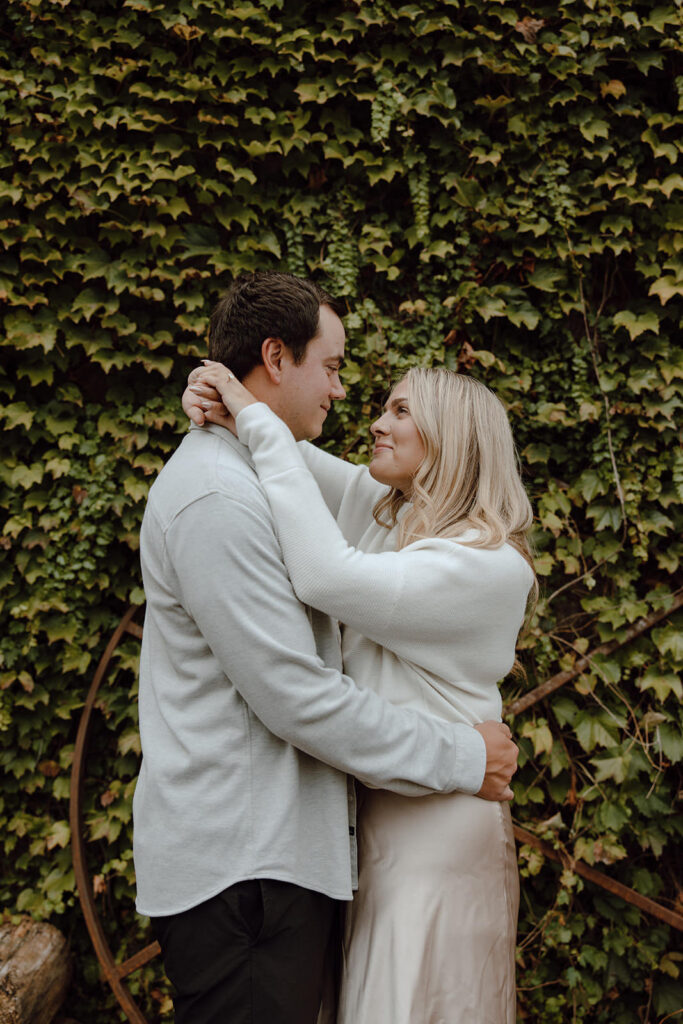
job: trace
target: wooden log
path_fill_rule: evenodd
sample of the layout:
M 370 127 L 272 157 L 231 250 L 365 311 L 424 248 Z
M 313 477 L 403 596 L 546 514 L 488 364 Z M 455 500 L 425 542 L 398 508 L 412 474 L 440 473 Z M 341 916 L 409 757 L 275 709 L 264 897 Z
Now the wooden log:
M 72 967 L 67 940 L 56 928 L 45 922 L 37 922 L 25 917 L 18 925 L 0 924 L 0 1024 L 50 1024 L 64 1001 L 71 979 Z

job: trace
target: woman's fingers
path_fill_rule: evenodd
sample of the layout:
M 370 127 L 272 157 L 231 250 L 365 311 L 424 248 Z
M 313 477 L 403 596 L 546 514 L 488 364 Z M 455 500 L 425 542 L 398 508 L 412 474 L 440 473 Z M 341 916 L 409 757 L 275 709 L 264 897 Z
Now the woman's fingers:
M 202 383 L 198 381 L 187 386 L 193 393 L 201 397 L 216 401 L 220 400 L 220 394 L 217 388 L 211 385 Z
M 207 402 L 205 407 L 203 404 L 203 411 L 206 421 L 217 424 L 232 430 L 234 429 L 234 419 L 227 411 L 221 402 Z
M 202 399 L 188 386 L 183 393 L 181 401 L 183 410 L 190 419 L 199 426 L 203 426 L 205 418 L 204 413 L 201 407 L 201 403 Z
M 182 405 L 185 413 L 197 426 L 202 426 L 208 421 L 232 429 L 235 423 L 220 399 L 202 397 L 188 387 L 182 395 Z M 211 395 L 218 395 L 214 388 L 208 388 L 207 392 Z
M 188 386 L 196 383 L 201 375 L 205 370 L 217 367 L 222 367 L 223 364 L 206 359 L 202 361 L 203 366 L 196 367 L 189 373 L 187 382 Z
M 206 368 L 198 378 L 197 383 L 190 388 L 199 394 L 198 389 L 208 384 L 216 388 L 228 409 L 234 413 L 254 399 L 251 395 L 235 377 L 230 370 L 221 364 L 214 364 L 214 366 Z
M 228 413 L 235 417 L 246 406 L 257 400 L 224 364 L 205 360 L 204 365 L 192 371 L 191 380 L 184 395 L 183 406 L 189 415 L 185 400 L 188 391 L 196 396 L 197 401 L 193 404 L 199 404 L 200 399 L 210 402 L 221 400 Z M 206 418 L 226 426 L 224 413 L 212 410 L 212 415 Z M 203 410 L 208 413 L 209 409 Z
M 196 375 L 191 386 L 194 389 L 201 387 L 211 386 L 219 391 L 224 387 L 237 380 L 234 376 L 226 367 L 219 364 L 215 367 L 200 368 L 196 371 Z

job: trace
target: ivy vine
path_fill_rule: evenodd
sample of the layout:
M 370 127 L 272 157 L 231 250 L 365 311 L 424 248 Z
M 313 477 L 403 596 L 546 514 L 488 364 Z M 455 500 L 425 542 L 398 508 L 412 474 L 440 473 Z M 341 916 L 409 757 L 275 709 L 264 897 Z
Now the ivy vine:
M 51 920 L 70 934 L 78 965 L 67 1011 L 82 1020 L 110 1022 L 118 1011 L 101 985 L 75 897 L 67 819 L 68 779 L 77 719 L 94 666 L 125 607 L 142 601 L 136 538 L 149 484 L 186 429 L 178 401 L 187 372 L 205 351 L 208 317 L 219 292 L 241 271 L 279 267 L 315 277 L 348 305 L 347 400 L 337 403 L 324 444 L 355 461 L 368 458 L 368 427 L 395 376 L 412 363 L 444 365 L 474 374 L 494 387 L 509 409 L 537 521 L 534 540 L 543 588 L 535 619 L 520 645 L 527 678 L 503 683 L 508 702 L 654 610 L 670 608 L 680 566 L 683 465 L 675 426 L 681 404 L 682 219 L 680 2 L 540 1 L 529 13 L 509 1 L 450 0 L 224 3 L 213 0 L 7 0 L 0 28 L 0 239 L 2 490 L 0 541 L 0 670 L 2 907 L 8 916 L 23 912 Z M 563 869 L 531 847 L 521 847 L 522 895 L 518 954 L 519 1018 L 544 1023 L 663 1024 L 683 1006 L 681 955 L 671 932 L 573 873 L 572 858 L 586 860 L 646 896 L 681 907 L 674 853 L 682 829 L 676 810 L 682 752 L 680 613 L 621 648 L 513 722 L 522 752 L 513 811 L 518 821 L 566 853 Z M 111 942 L 125 956 L 143 944 L 144 929 L 131 907 L 130 807 L 139 755 L 135 704 L 137 643 L 130 637 L 120 648 L 102 697 L 89 771 L 87 824 L 98 896 Z M 131 982 L 149 1020 L 168 1019 L 169 994 L 157 960 Z

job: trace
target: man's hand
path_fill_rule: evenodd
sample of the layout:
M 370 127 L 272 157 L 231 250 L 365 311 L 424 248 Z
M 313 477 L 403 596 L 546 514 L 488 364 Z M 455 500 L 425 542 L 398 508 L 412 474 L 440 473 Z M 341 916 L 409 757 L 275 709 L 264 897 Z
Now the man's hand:
M 517 769 L 518 748 L 512 740 L 510 728 L 503 722 L 488 721 L 474 726 L 483 737 L 486 745 L 486 768 L 483 784 L 477 796 L 492 801 L 512 801 L 513 794 L 509 784 L 513 775 Z

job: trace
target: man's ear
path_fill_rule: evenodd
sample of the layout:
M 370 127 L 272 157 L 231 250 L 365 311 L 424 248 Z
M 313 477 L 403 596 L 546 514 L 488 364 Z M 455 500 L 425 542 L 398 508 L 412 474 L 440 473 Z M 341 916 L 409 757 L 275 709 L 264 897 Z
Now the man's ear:
M 281 338 L 269 337 L 263 341 L 261 351 L 262 359 L 264 368 L 268 376 L 272 383 L 279 384 L 281 379 L 283 359 L 287 348 Z

